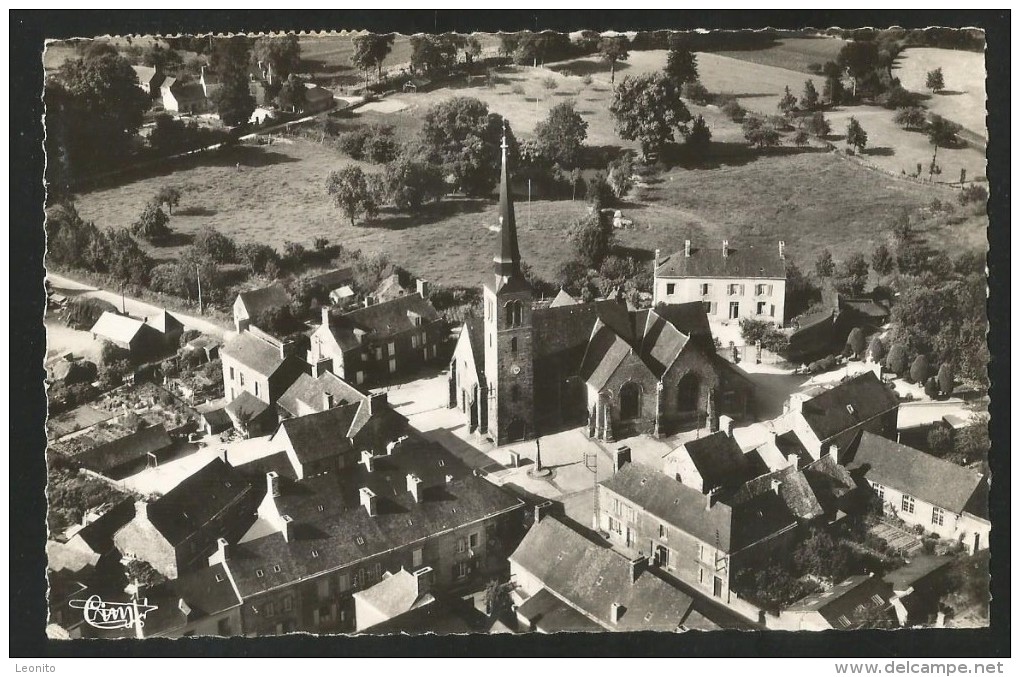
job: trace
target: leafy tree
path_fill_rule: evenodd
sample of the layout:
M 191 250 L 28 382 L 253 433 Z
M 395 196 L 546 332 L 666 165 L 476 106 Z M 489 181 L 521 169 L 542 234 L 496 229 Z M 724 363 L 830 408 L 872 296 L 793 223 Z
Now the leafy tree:
M 614 195 L 617 199 L 621 199 L 633 186 L 634 167 L 630 155 L 623 155 L 610 163 L 608 167 L 608 172 L 607 181 L 612 189 Z
M 893 272 L 895 268 L 895 260 L 887 245 L 883 243 L 878 246 L 874 251 L 872 256 L 871 265 L 872 269 L 879 275 L 887 275 Z
M 823 138 L 827 136 L 831 133 L 831 127 L 829 123 L 822 112 L 818 111 L 811 115 L 807 120 L 806 126 L 810 133 L 819 138 Z
M 236 36 L 219 42 L 214 52 L 213 67 L 221 79 L 220 87 L 212 96 L 219 117 L 227 126 L 237 126 L 247 123 L 256 106 L 254 97 L 251 92 L 249 82 L 250 42 L 242 37 Z
M 874 42 L 868 41 L 854 40 L 845 44 L 841 49 L 836 62 L 841 68 L 845 68 L 855 82 L 855 88 L 860 85 L 861 81 L 875 71 L 880 65 L 878 45 Z
M 198 258 L 206 258 L 216 263 L 226 264 L 235 262 L 238 257 L 238 250 L 234 240 L 210 227 L 205 227 L 197 233 L 192 244 L 192 250 Z
M 810 137 L 807 131 L 803 127 L 799 127 L 795 133 L 793 139 L 794 144 L 798 146 L 805 146 L 809 143 Z
M 686 134 L 685 145 L 691 152 L 694 157 L 703 159 L 707 154 L 710 148 L 712 135 L 709 127 L 704 119 L 703 115 L 699 114 L 694 120 L 690 127 L 690 131 Z
M 599 173 L 588 182 L 586 188 L 585 199 L 596 209 L 604 208 L 615 204 L 615 194 L 604 174 Z
M 975 414 L 971 416 L 970 424 L 956 433 L 955 457 L 953 461 L 964 465 L 978 461 L 986 461 L 991 444 L 989 436 L 988 423 L 989 419 L 987 414 Z
M 912 382 L 922 384 L 926 381 L 930 374 L 930 367 L 927 359 L 923 354 L 919 354 L 912 363 L 909 374 Z
M 176 50 L 165 48 L 157 42 L 153 42 L 150 46 L 143 51 L 142 59 L 143 63 L 153 68 L 158 72 L 164 74 L 173 74 L 183 67 L 183 58 Z
M 744 120 L 742 127 L 742 131 L 745 138 L 749 144 L 759 149 L 763 149 L 773 147 L 779 144 L 780 140 L 780 135 L 778 131 L 771 122 L 767 121 L 763 118 L 756 115 L 748 115 Z
M 154 199 L 155 204 L 160 205 L 166 205 L 171 216 L 173 212 L 173 208 L 179 204 L 181 197 L 181 190 L 176 186 L 165 185 L 160 188 Z
M 168 225 L 169 218 L 156 202 L 150 202 L 145 207 L 139 218 L 131 227 L 131 233 L 150 242 L 156 242 L 166 238 L 172 232 Z
M 274 79 L 285 80 L 292 74 L 299 70 L 301 62 L 301 51 L 297 35 L 292 34 L 282 36 L 272 37 L 262 37 L 255 40 L 252 46 L 252 52 L 254 59 L 270 66 Z
M 907 373 L 908 363 L 908 357 L 906 349 L 902 344 L 894 344 L 890 350 L 886 358 L 886 368 L 902 377 Z
M 475 98 L 453 97 L 433 105 L 426 111 L 419 139 L 420 148 L 426 161 L 443 167 L 444 174 L 453 176 L 455 188 L 473 196 L 488 195 L 498 181 L 504 123 L 503 117 L 489 112 L 488 106 Z M 517 144 L 507 123 L 506 134 L 511 162 L 516 158 Z
M 961 205 L 966 205 L 973 202 L 983 206 L 986 204 L 988 197 L 988 191 L 984 186 L 977 184 L 973 184 L 963 189 L 958 196 L 958 200 Z
M 410 38 L 410 42 L 412 51 L 410 61 L 412 71 L 434 75 L 445 72 L 452 68 L 456 61 L 457 45 L 448 35 L 415 35 Z
M 949 429 L 943 425 L 934 425 L 928 432 L 926 436 L 927 446 L 927 450 L 933 455 L 940 458 L 944 458 L 952 453 L 953 449 L 953 444 L 952 435 Z M 928 393 L 928 385 L 926 382 L 925 386 L 926 394 L 933 398 L 937 395 L 937 385 L 935 394 Z
M 916 106 L 911 106 L 898 109 L 894 117 L 894 122 L 899 125 L 907 129 L 923 129 L 927 121 L 926 115 L 923 108 Z
M 864 353 L 867 346 L 866 340 L 863 331 L 860 327 L 855 327 L 849 334 L 846 344 L 855 357 L 860 358 Z
M 629 56 L 629 42 L 626 36 L 620 35 L 603 37 L 599 42 L 598 47 L 598 51 L 603 61 L 610 65 L 611 71 L 611 83 L 615 83 L 615 74 L 616 64 L 621 61 L 626 61 Z
M 586 183 L 579 168 L 573 168 L 569 174 L 568 177 L 572 193 L 572 201 L 576 200 L 578 189 L 581 189 L 582 192 L 586 190 Z
M 611 223 L 597 210 L 593 208 L 571 228 L 571 238 L 579 259 L 587 266 L 591 268 L 597 268 L 609 253 L 613 244 L 614 236 Z
M 698 80 L 693 80 L 684 83 L 680 88 L 681 97 L 685 99 L 693 102 L 699 105 L 707 105 L 711 100 L 711 95 L 706 87 Z
M 564 168 L 571 168 L 577 166 L 589 124 L 576 111 L 573 101 L 567 101 L 556 105 L 549 112 L 548 116 L 536 126 L 535 137 L 543 153 Z
M 930 89 L 933 93 L 938 93 L 945 89 L 944 75 L 941 67 L 940 67 L 926 73 L 926 88 Z
M 872 361 L 877 363 L 881 363 L 886 354 L 885 347 L 880 338 L 877 336 L 873 338 L 869 347 L 869 354 Z
M 466 64 L 471 65 L 475 59 L 481 54 L 482 48 L 479 40 L 473 36 L 469 36 L 466 40 L 464 47 L 465 59 Z
M 365 175 L 361 168 L 356 165 L 348 165 L 340 170 L 331 172 L 327 180 L 327 192 L 332 198 L 336 207 L 340 209 L 354 227 L 356 217 L 363 216 L 369 219 L 375 212 L 375 206 L 368 188 Z
M 864 255 L 856 251 L 841 263 L 835 275 L 836 286 L 839 291 L 850 296 L 862 296 L 868 281 L 869 265 Z
M 440 170 L 433 165 L 406 158 L 401 158 L 386 166 L 385 178 L 390 198 L 401 211 L 415 211 L 428 202 L 438 202 L 445 193 L 446 185 Z
M 842 82 L 838 76 L 827 76 L 823 89 L 823 98 L 828 101 L 831 106 L 837 106 L 843 103 L 845 95 L 844 88 Z
M 679 36 L 671 36 L 665 72 L 679 89 L 684 83 L 698 81 L 698 72 L 696 56 L 687 46 L 685 41 Z
M 798 101 L 796 96 L 791 93 L 789 86 L 786 86 L 783 95 L 780 100 L 777 107 L 783 114 L 790 114 L 796 109 Z
M 950 362 L 943 362 L 940 366 L 937 374 L 937 378 L 939 389 L 942 395 L 948 397 L 953 393 L 955 376 Z
M 735 122 L 742 122 L 748 112 L 740 104 L 736 98 L 729 98 L 722 104 L 721 108 L 722 112 L 731 120 Z
M 801 108 L 810 111 L 812 111 L 819 106 L 819 95 L 812 80 L 809 79 L 805 81 L 803 93 L 800 102 Z
M 934 376 L 930 376 L 923 384 L 925 393 L 929 398 L 934 399 L 939 396 L 939 392 L 938 381 Z
M 829 278 L 833 276 L 835 269 L 835 265 L 833 261 L 831 253 L 828 249 L 824 249 L 819 255 L 815 262 L 815 272 L 819 278 Z
M 377 70 L 377 79 L 381 81 L 381 65 L 392 49 L 395 38 L 395 34 L 380 34 L 369 33 L 356 36 L 352 39 L 354 50 L 352 57 L 352 63 L 358 68 L 366 72 L 373 67 Z
M 825 532 L 816 529 L 811 531 L 811 535 L 800 544 L 794 551 L 794 561 L 801 571 L 834 582 L 840 581 L 855 573 L 855 565 L 853 553 L 846 544 L 836 540 Z
M 962 128 L 961 126 L 940 116 L 932 114 L 927 130 L 929 141 L 934 147 L 933 156 L 930 166 L 929 179 L 934 172 L 936 165 L 937 153 L 940 147 L 954 146 L 959 142 L 958 135 Z
M 277 96 L 277 101 L 282 109 L 297 111 L 302 110 L 305 105 L 307 98 L 307 89 L 303 81 L 295 75 L 291 74 L 283 83 Z
M 491 618 L 496 618 L 509 611 L 512 603 L 510 594 L 514 588 L 514 583 L 509 581 L 503 582 L 497 579 L 491 579 L 487 585 L 485 591 L 485 602 L 486 614 Z
M 64 320 L 68 326 L 78 329 L 90 329 L 105 312 L 117 313 L 117 308 L 110 303 L 96 298 L 80 296 L 69 299 L 65 311 Z
M 537 33 L 526 31 L 517 34 L 516 46 L 511 54 L 515 63 L 522 65 L 541 65 L 548 61 L 553 61 L 566 58 L 572 49 L 569 36 L 565 33 L 553 31 L 544 31 Z
M 266 273 L 268 267 L 272 262 L 279 266 L 279 256 L 275 249 L 268 245 L 259 243 L 249 243 L 242 244 L 238 248 L 238 259 L 242 262 L 246 264 L 253 275 L 262 274 Z
M 673 82 L 661 73 L 637 77 L 625 77 L 614 91 L 614 97 L 610 110 L 616 120 L 617 130 L 623 139 L 640 141 L 643 154 L 661 149 L 665 144 L 673 141 L 675 132 L 684 131 L 691 118 L 691 114 L 678 95 Z
M 863 151 L 867 145 L 868 137 L 866 132 L 855 117 L 851 117 L 848 124 L 846 138 L 846 143 L 848 147 L 855 149 L 858 153 Z

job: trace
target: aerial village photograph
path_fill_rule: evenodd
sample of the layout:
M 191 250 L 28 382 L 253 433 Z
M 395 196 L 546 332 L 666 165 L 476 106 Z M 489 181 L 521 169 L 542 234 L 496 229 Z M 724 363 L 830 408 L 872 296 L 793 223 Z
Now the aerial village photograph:
M 365 32 L 87 36 L 45 44 L 45 155 L 48 635 L 50 639 L 572 633 L 981 628 L 989 626 L 989 419 L 985 34 L 976 28 L 817 28 L 798 30 L 692 30 L 386 34 Z

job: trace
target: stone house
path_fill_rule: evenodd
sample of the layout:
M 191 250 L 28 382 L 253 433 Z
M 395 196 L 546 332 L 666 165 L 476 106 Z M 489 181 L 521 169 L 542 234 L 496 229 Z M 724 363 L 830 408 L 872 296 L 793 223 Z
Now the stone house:
M 225 396 L 230 403 L 244 392 L 265 403 L 272 406 L 308 367 L 293 353 L 297 350 L 296 344 L 286 343 L 253 327 L 247 331 L 243 331 L 226 343 L 220 352 L 222 365 Z
M 286 307 L 291 303 L 291 299 L 283 285 L 278 282 L 268 286 L 239 293 L 232 306 L 235 329 L 238 333 L 245 331 L 262 314 L 269 310 L 276 310 Z

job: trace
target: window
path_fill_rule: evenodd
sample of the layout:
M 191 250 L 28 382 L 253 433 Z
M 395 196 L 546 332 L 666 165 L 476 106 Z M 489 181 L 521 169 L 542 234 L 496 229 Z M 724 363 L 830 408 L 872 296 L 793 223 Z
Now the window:
M 264 577 L 264 571 L 261 569 L 257 569 L 256 571 L 256 575 L 259 579 L 260 578 Z
M 518 350 L 518 341 L 517 337 L 512 337 L 510 343 L 510 350 L 511 354 L 517 354 Z
M 259 384 L 257 381 L 254 385 L 254 394 L 257 396 L 259 396 Z
M 387 348 L 387 354 L 391 356 L 395 355 L 395 342 L 392 341 L 388 343 Z
M 478 533 L 474 533 L 469 535 L 469 548 L 473 549 L 478 547 L 479 537 Z
M 915 506 L 914 497 L 904 494 L 902 498 L 901 505 L 901 510 L 906 513 L 913 514 Z
M 701 294 L 702 296 L 706 296 L 710 294 L 711 289 L 711 285 L 703 282 L 700 286 Z
M 871 597 L 871 598 L 873 602 L 874 602 L 876 606 L 884 606 L 884 601 L 883 599 L 880 595 L 876 594 Z
M 342 593 L 350 589 L 350 577 L 348 573 L 343 573 L 338 576 L 338 591 Z
M 737 290 L 738 286 L 737 284 L 729 284 L 728 287 L 728 295 L 732 296 L 737 294 Z
M 457 542 L 457 553 L 464 553 L 467 547 L 465 539 L 459 539 Z
M 418 336 L 416 335 L 412 335 L 411 340 L 412 344 L 412 348 L 415 349 L 418 347 Z
M 613 512 L 617 517 L 621 516 L 621 503 L 618 498 L 614 498 Z
M 668 530 L 665 524 L 659 524 L 659 538 L 662 540 L 668 540 Z
M 239 381 L 241 386 L 244 386 L 244 377 L 243 372 L 241 373 L 239 373 Z
M 229 377 L 232 382 L 235 378 L 235 374 L 234 367 L 231 366 L 229 369 Z
M 392 357 L 389 361 L 389 371 L 391 374 L 396 372 L 396 359 Z
M 703 305 L 703 309 L 706 314 L 711 314 L 712 303 L 707 301 L 705 301 L 701 304 Z
M 676 283 L 667 283 L 666 288 L 666 294 L 670 296 L 674 295 L 676 292 Z
M 381 360 L 382 358 L 382 347 L 377 346 L 376 348 L 375 346 L 375 359 L 377 360 Z
M 356 375 L 356 383 L 361 385 L 364 381 L 364 373 L 361 371 L 357 371 L 355 377 Z
M 617 519 L 613 517 L 609 517 L 609 529 L 612 533 L 621 534 L 622 530 L 621 522 Z
M 373 565 L 373 580 L 377 581 L 381 579 L 382 575 L 382 570 L 381 563 L 378 562 Z
M 419 548 L 420 549 L 415 549 L 412 553 L 412 567 L 416 569 L 422 566 L 423 560 L 423 549 Z
M 414 316 L 414 325 L 417 327 L 421 327 L 423 322 L 422 318 L 418 315 Z
M 284 598 L 283 603 L 283 610 L 288 612 L 293 610 L 293 598 L 289 596 Z
M 268 616 L 274 616 L 276 612 L 276 607 L 274 602 L 268 602 L 265 608 L 266 614 Z
M 770 317 L 775 317 L 775 308 L 776 308 L 774 304 L 771 304 L 770 307 Z
M 840 615 L 838 620 L 842 627 L 847 628 L 851 627 L 851 623 L 845 615 Z
M 456 578 L 461 579 L 467 577 L 470 572 L 470 566 L 469 562 L 463 561 L 465 562 L 458 562 L 455 566 L 455 574 Z
M 765 315 L 767 303 L 760 301 L 756 305 L 756 315 Z
M 933 525 L 939 526 L 943 526 L 944 522 L 944 512 L 942 508 L 937 507 L 933 507 L 931 520 Z
M 319 555 L 318 551 L 314 549 L 312 549 L 310 554 L 312 558 L 317 558 Z
M 705 573 L 704 569 L 699 568 L 699 583 L 704 585 L 705 581 Z
M 875 491 L 876 495 L 880 500 L 884 501 L 885 495 L 884 486 L 876 482 L 872 482 L 871 484 L 874 491 Z

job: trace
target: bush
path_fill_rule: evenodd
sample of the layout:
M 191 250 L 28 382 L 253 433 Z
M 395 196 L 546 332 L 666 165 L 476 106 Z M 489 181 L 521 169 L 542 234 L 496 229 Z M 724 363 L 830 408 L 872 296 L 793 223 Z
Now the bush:
M 699 105 L 707 105 L 711 99 L 711 95 L 707 88 L 698 80 L 686 82 L 681 86 L 681 97 Z
M 592 84 L 593 80 L 592 76 L 589 74 L 587 74 L 582 77 L 582 83 L 587 86 L 589 86 Z
M 951 366 L 948 362 L 944 362 L 940 367 L 937 374 L 938 388 L 942 396 L 947 397 L 951 395 L 954 389 L 955 375 Z
M 623 155 L 609 164 L 608 169 L 608 182 L 616 199 L 621 199 L 633 187 L 633 180 L 634 170 L 632 161 L 629 155 Z
M 725 101 L 721 107 L 722 112 L 733 121 L 738 123 L 742 122 L 746 116 L 747 112 L 734 97 Z
M 520 83 L 512 85 L 511 92 L 516 95 L 523 96 L 525 93 L 524 87 Z
M 66 306 L 65 315 L 65 321 L 71 328 L 87 330 L 92 328 L 104 312 L 116 313 L 118 309 L 112 304 L 97 298 L 79 296 L 69 300 Z
M 939 388 L 937 379 L 933 376 L 927 379 L 924 383 L 924 392 L 929 398 L 934 399 L 939 396 Z
M 543 78 L 541 82 L 543 87 L 548 90 L 553 90 L 558 88 L 558 83 L 556 79 L 550 76 Z
M 109 369 L 119 362 L 125 361 L 130 359 L 130 351 L 122 348 L 108 341 L 103 341 L 100 348 L 99 363 L 104 370 Z
M 196 234 L 192 247 L 195 253 L 201 258 L 206 258 L 217 263 L 234 263 L 237 259 L 237 246 L 233 239 L 220 233 L 213 228 L 205 227 Z
M 987 202 L 988 196 L 988 191 L 983 185 L 977 184 L 971 184 L 962 190 L 958 196 L 958 200 L 961 205 L 966 205 L 973 202 L 983 205 Z
M 886 349 L 880 338 L 876 335 L 873 339 L 869 347 L 869 352 L 872 362 L 881 363 L 886 354 Z
M 906 349 L 904 346 L 897 344 L 890 349 L 886 359 L 886 368 L 898 375 L 899 377 L 903 377 L 907 373 L 908 365 L 908 357 Z
M 168 225 L 170 219 L 157 203 L 153 202 L 146 205 L 139 219 L 131 227 L 131 234 L 142 238 L 149 242 L 157 242 L 168 237 L 172 232 Z
M 923 355 L 918 355 L 915 359 L 910 368 L 910 380 L 915 383 L 924 384 L 930 374 L 930 367 L 927 358 Z

